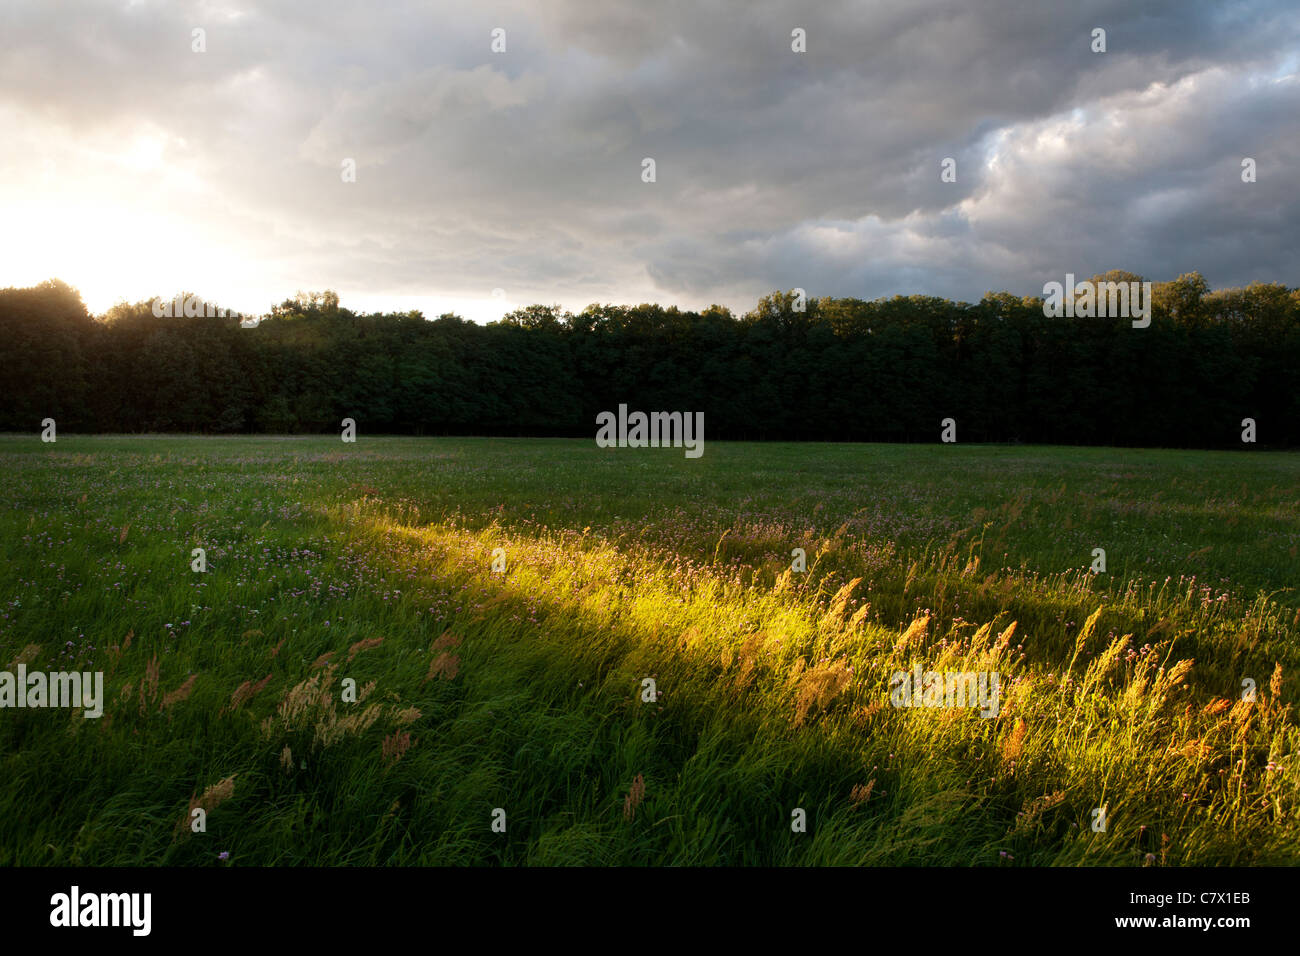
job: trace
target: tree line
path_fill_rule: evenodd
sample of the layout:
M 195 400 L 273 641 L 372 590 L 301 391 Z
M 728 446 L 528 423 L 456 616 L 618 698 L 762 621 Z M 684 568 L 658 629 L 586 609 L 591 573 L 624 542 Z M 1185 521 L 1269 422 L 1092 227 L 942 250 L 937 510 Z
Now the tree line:
M 100 317 L 89 314 L 76 290 L 59 281 L 0 291 L 0 430 L 36 431 L 47 416 L 72 432 L 338 433 L 343 417 L 354 418 L 360 433 L 594 436 L 596 414 L 618 408 L 704 412 L 708 440 L 939 441 L 942 419 L 954 419 L 957 441 L 1242 448 L 1243 418 L 1255 420 L 1259 446 L 1300 445 L 1300 290 L 1272 282 L 1212 291 L 1197 272 L 1153 284 L 1150 326 L 1136 329 L 1129 318 L 1045 317 L 1042 298 L 991 292 L 974 304 L 915 294 L 868 301 L 774 292 L 741 317 L 718 305 L 697 312 L 656 305 L 591 305 L 575 315 L 556 306 L 531 305 L 483 326 L 448 313 L 429 321 L 419 313 L 359 314 L 342 307 L 335 293 L 297 294 L 247 328 L 239 316 L 176 308 L 158 316 L 157 300 L 118 304 Z M 1134 274 L 1114 270 L 1090 281 L 1140 281 Z

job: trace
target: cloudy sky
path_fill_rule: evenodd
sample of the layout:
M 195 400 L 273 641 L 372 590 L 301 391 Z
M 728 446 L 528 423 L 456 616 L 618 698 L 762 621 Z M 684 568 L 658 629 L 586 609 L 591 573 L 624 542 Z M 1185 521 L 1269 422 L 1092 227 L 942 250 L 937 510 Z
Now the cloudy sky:
M 1295 3 L 1098 0 L 775 2 L 740 0 L 357 2 L 338 0 L 5 0 L 0 6 L 0 287 L 59 277 L 78 287 L 92 310 L 187 289 L 241 311 L 260 312 L 299 289 L 336 289 L 349 308 L 451 311 L 482 321 L 529 302 L 557 302 L 576 311 L 592 301 L 748 307 L 776 288 L 864 298 L 914 292 L 977 300 L 987 289 L 1039 294 L 1045 281 L 1123 267 L 1157 280 L 1199 269 L 1215 288 L 1263 279 L 1300 285 L 1300 8 Z M 944 158 L 956 160 L 956 183 L 940 181 Z M 1244 157 L 1256 160 L 1257 182 L 1242 183 Z M 794 29 L 806 31 L 806 53 L 792 50 Z M 643 182 L 643 159 L 655 159 L 655 182 Z M 1092 52 L 1096 27 L 1105 29 L 1105 53 Z M 495 29 L 504 30 L 505 52 L 492 51 Z M 355 182 L 344 182 L 344 161 L 355 160 Z

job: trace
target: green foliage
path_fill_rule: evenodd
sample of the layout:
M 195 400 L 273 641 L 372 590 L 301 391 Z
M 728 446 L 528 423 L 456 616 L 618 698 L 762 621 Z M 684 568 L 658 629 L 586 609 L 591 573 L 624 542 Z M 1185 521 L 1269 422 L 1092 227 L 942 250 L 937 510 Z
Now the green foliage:
M 789 440 L 934 442 L 944 417 L 957 419 L 959 441 L 1179 447 L 1240 447 L 1242 418 L 1256 419 L 1259 445 L 1282 447 L 1300 444 L 1300 290 L 1264 283 L 1211 292 L 1202 276 L 1193 273 L 1153 285 L 1152 325 L 1135 330 L 1127 318 L 1045 318 L 1042 299 L 991 292 L 974 305 L 918 295 L 875 300 L 809 298 L 800 312 L 793 291 L 772 293 L 738 319 L 717 305 L 699 313 L 654 305 L 591 305 L 575 316 L 555 305 L 523 307 L 484 327 L 449 314 L 427 322 L 417 313 L 363 315 L 341 308 L 336 292 L 302 293 L 275 306 L 257 328 L 241 328 L 238 317 L 155 317 L 148 302 L 118 305 L 98 321 L 87 315 L 75 292 L 62 284 L 0 291 L 0 428 L 28 431 L 49 415 L 67 429 L 116 432 L 330 432 L 351 416 L 370 434 L 591 435 L 597 414 L 625 403 L 634 408 L 703 411 L 713 438 Z M 1139 281 L 1137 275 L 1114 269 L 1092 281 Z

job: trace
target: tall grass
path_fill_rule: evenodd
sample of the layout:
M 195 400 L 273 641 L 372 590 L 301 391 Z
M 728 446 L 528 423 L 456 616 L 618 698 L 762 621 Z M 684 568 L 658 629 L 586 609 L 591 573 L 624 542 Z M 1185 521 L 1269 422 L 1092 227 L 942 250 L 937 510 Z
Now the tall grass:
M 98 722 L 69 711 L 0 711 L 0 863 L 123 864 L 264 864 L 735 864 L 1152 865 L 1295 863 L 1300 845 L 1294 682 L 1300 614 L 1294 593 L 1300 464 L 1295 457 L 1060 449 L 712 445 L 704 459 L 602 452 L 583 442 L 417 440 L 107 439 L 61 437 L 57 446 L 3 438 L 0 658 L 53 669 L 104 669 L 109 704 Z M 917 665 L 936 671 L 997 671 L 1001 680 L 1000 712 L 890 706 L 889 676 Z M 1108 548 L 1109 574 L 1088 572 L 1092 546 Z M 191 548 L 207 548 L 210 571 L 190 571 Z M 808 572 L 789 571 L 794 547 L 806 548 Z M 207 811 L 207 833 L 189 830 L 194 808 Z M 505 573 L 490 571 L 495 549 L 506 552 Z M 795 809 L 805 811 L 806 833 L 791 830 Z M 1254 701 L 1241 700 L 1243 678 L 1256 682 Z

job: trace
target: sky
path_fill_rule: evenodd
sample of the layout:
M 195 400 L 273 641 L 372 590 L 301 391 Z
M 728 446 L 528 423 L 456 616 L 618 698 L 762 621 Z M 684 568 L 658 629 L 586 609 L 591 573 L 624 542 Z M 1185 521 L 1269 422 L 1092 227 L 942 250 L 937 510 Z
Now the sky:
M 770 2 L 763 0 L 344 2 L 340 0 L 2 0 L 0 13 L 0 288 L 60 278 L 78 288 L 91 311 L 186 290 L 231 309 L 258 314 L 300 290 L 336 289 L 345 308 L 456 313 L 481 322 L 536 301 L 577 311 L 593 302 L 751 309 L 762 294 L 798 287 L 811 296 L 937 295 L 971 302 L 991 290 L 1040 295 L 1044 283 L 1121 267 L 1159 282 L 1196 269 L 1216 288 L 1269 280 L 1300 286 L 1300 7 L 1297 3 L 1097 0 Z M 1243 182 L 1243 159 L 1254 159 L 1255 182 Z M 943 182 L 944 159 L 954 160 L 955 182 Z

